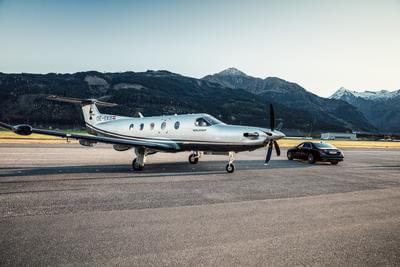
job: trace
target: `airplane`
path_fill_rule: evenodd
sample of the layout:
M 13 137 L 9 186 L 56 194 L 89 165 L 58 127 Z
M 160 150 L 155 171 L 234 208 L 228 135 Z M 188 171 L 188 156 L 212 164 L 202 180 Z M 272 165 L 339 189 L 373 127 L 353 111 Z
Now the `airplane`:
M 105 102 L 98 99 L 82 99 L 50 95 L 47 99 L 54 101 L 78 104 L 81 106 L 88 134 L 67 133 L 51 130 L 34 128 L 25 124 L 14 126 L 0 122 L 0 126 L 20 135 L 29 135 L 33 133 L 55 136 L 70 139 L 77 139 L 82 146 L 92 146 L 96 143 L 103 143 L 112 144 L 114 149 L 118 151 L 134 150 L 137 157 L 132 162 L 132 170 L 137 171 L 143 170 L 147 156 L 159 152 L 168 152 L 173 153 L 185 151 L 191 151 L 189 158 L 189 164 L 197 164 L 203 154 L 218 155 L 224 154 L 229 156 L 229 161 L 226 167 L 226 172 L 231 173 L 235 172 L 234 159 L 235 152 L 251 151 L 268 146 L 264 165 L 268 165 L 274 147 L 278 156 L 280 156 L 280 150 L 277 140 L 286 136 L 280 130 L 281 124 L 275 129 L 275 116 L 272 104 L 270 106 L 270 128 L 265 128 L 225 124 L 211 115 L 205 113 L 146 117 L 139 113 L 139 117 L 127 117 L 100 113 L 97 106 L 112 107 L 118 104 Z

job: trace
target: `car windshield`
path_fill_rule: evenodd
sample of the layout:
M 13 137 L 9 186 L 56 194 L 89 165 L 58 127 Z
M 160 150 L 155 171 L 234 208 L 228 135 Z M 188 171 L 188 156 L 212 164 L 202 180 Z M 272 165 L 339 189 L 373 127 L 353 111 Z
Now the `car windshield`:
M 334 146 L 328 143 L 314 143 L 314 144 L 317 148 L 324 149 L 336 149 Z

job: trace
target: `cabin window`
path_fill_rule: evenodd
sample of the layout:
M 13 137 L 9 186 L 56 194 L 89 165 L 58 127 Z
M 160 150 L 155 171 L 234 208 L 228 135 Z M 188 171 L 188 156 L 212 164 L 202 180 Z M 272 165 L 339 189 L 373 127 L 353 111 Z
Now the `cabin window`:
M 144 128 L 144 124 L 142 124 L 144 123 L 140 124 L 140 130 L 143 130 Z
M 133 130 L 134 128 L 134 124 L 130 124 L 129 129 L 129 130 Z
M 152 122 L 150 125 L 150 130 L 153 130 L 155 126 L 155 123 Z
M 175 129 L 179 129 L 180 125 L 180 123 L 178 120 L 176 123 L 175 121 L 174 127 Z
M 164 121 L 161 125 L 161 129 L 164 130 L 166 127 L 166 122 Z
M 195 125 L 197 126 L 204 127 L 212 125 L 204 118 L 202 117 L 197 119 L 196 118 Z

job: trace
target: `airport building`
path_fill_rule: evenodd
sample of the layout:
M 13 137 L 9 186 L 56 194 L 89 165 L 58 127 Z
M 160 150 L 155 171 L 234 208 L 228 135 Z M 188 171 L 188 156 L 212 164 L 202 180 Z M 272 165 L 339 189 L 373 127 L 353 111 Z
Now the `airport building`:
M 357 140 L 357 134 L 355 133 L 341 133 L 330 132 L 326 133 L 322 133 L 321 135 L 321 139 L 326 140 L 338 140 L 336 139 L 345 140 Z

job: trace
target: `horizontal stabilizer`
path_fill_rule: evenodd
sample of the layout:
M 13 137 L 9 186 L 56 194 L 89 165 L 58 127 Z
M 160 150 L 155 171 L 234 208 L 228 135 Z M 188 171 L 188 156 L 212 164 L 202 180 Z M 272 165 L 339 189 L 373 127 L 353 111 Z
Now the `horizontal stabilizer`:
M 47 97 L 48 100 L 62 102 L 79 104 L 84 105 L 96 104 L 98 106 L 113 107 L 118 105 L 118 104 L 100 101 L 96 99 L 83 99 L 67 97 L 64 97 L 52 95 Z

